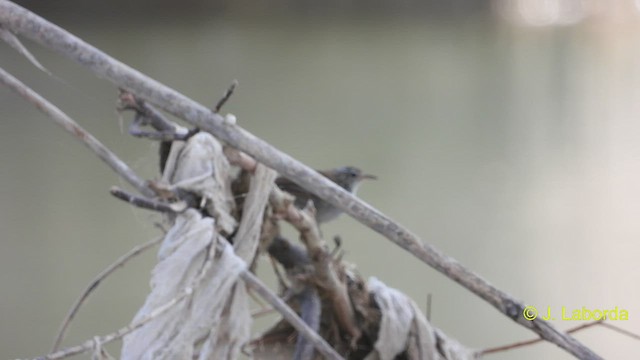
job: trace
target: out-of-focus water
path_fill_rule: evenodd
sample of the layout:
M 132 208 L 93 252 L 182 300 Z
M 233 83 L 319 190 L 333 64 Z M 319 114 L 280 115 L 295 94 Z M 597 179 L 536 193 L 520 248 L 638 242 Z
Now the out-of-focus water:
M 234 78 L 241 85 L 224 110 L 236 114 L 240 125 L 310 165 L 321 169 L 351 163 L 379 176 L 379 180 L 362 185 L 359 195 L 440 249 L 490 280 L 493 284 L 545 312 L 549 305 L 558 315 L 562 308 L 627 309 L 631 318 L 614 324 L 639 333 L 640 274 L 637 261 L 640 250 L 640 155 L 638 114 L 640 75 L 637 63 L 640 53 L 636 24 L 591 23 L 561 28 L 522 28 L 487 18 L 470 17 L 438 21 L 363 20 L 217 19 L 209 21 L 145 24 L 131 22 L 77 25 L 71 19 L 58 23 L 122 61 L 204 103 L 213 105 Z M 94 275 L 135 245 L 158 235 L 153 214 L 132 209 L 108 196 L 109 186 L 123 184 L 85 148 L 5 88 L 0 88 L 0 324 L 0 358 L 27 357 L 46 353 L 69 306 Z M 483 348 L 535 337 L 475 297 L 375 233 L 345 217 L 322 228 L 327 238 L 340 233 L 347 255 L 365 277 L 374 276 L 412 296 L 422 308 L 432 293 L 432 322 L 468 347 Z M 5 45 L 1 45 L 0 64 L 58 105 L 146 177 L 155 177 L 155 145 L 126 135 L 127 118 L 122 122 L 115 111 L 116 89 L 55 54 L 27 43 L 46 67 L 63 80 L 53 79 L 35 70 Z M 72 324 L 67 344 L 77 344 L 95 334 L 105 334 L 128 323 L 145 296 L 155 254 L 149 252 L 103 283 Z M 631 359 L 640 349 L 638 342 L 599 327 L 575 335 L 606 358 Z M 543 344 L 491 357 L 497 359 L 571 358 L 553 345 Z M 557 320 L 553 323 L 564 330 L 584 322 Z

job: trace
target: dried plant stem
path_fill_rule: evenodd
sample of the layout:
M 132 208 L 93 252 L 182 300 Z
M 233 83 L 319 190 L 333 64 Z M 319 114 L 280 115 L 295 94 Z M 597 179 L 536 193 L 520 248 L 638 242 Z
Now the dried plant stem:
M 127 181 L 141 193 L 151 198 L 154 194 L 146 185 L 145 181 L 139 177 L 130 169 L 128 165 L 119 158 L 96 138 L 80 126 L 71 118 L 44 98 L 23 83 L 0 67 L 0 81 L 52 119 L 58 124 L 93 151 L 98 157 L 110 166 L 113 170 Z
M 185 140 L 192 134 L 187 129 L 182 127 L 166 118 L 161 112 L 137 97 L 133 94 L 127 91 L 120 89 L 118 101 L 118 111 L 133 110 L 136 114 L 134 125 L 138 119 L 144 119 L 141 124 L 135 125 L 149 125 L 157 131 L 154 134 L 141 132 L 140 130 L 130 131 L 131 135 L 139 137 L 146 136 L 158 140 L 170 141 L 175 140 Z
M 63 340 L 69 325 L 77 313 L 84 302 L 88 297 L 106 277 L 110 275 L 117 269 L 123 266 L 131 259 L 142 253 L 148 249 L 156 245 L 162 241 L 162 236 L 135 247 L 117 260 L 95 277 L 84 290 L 76 301 L 63 321 L 59 330 L 52 349 L 52 352 L 56 352 Z
M 260 281 L 255 275 L 246 270 L 240 274 L 246 284 L 254 290 L 279 312 L 299 333 L 310 341 L 314 346 L 326 359 L 339 360 L 343 359 L 323 338 L 312 329 L 281 299 Z
M 185 202 L 173 203 L 168 203 L 146 198 L 134 195 L 115 186 L 110 189 L 110 193 L 115 197 L 137 207 L 164 213 L 175 213 L 183 211 L 187 208 L 187 204 Z
M 627 330 L 621 328 L 609 323 L 603 322 L 602 321 L 601 326 L 602 326 L 609 329 L 636 340 L 640 340 L 640 335 L 637 334 Z
M 262 317 L 267 315 L 276 313 L 277 311 L 272 307 L 265 307 L 263 308 L 254 310 L 251 314 L 252 319 L 253 318 L 257 318 Z
M 212 246 L 207 249 L 207 255 L 204 263 L 198 273 L 184 289 L 170 300 L 151 311 L 139 320 L 111 334 L 101 337 L 95 337 L 78 346 L 71 347 L 57 352 L 53 352 L 39 359 L 48 359 L 46 360 L 60 359 L 86 352 L 94 348 L 95 343 L 105 344 L 121 338 L 137 329 L 166 312 L 186 298 L 192 295 L 202 282 L 213 264 L 216 251 Z M 82 302 L 93 288 L 103 279 L 125 262 L 143 249 L 149 248 L 164 239 L 161 237 L 134 249 L 104 271 L 92 282 L 77 302 L 70 313 L 75 313 Z M 68 322 L 68 321 L 63 322 L 63 329 Z M 56 340 L 54 347 L 58 345 Z M 61 336 L 57 337 L 61 340 Z
M 138 321 L 120 329 L 113 333 L 86 341 L 81 345 L 70 347 L 35 359 L 57 360 L 80 354 L 89 351 L 93 350 L 96 341 L 101 344 L 106 344 L 119 339 L 141 327 L 169 310 L 174 306 L 183 300 L 193 292 L 193 288 L 187 288 L 183 292 L 166 303 L 158 307 L 142 318 Z
M 232 83 L 229 87 L 225 92 L 225 93 L 222 98 L 218 101 L 214 109 L 214 112 L 219 113 L 220 110 L 233 94 L 235 90 L 238 85 L 238 81 L 234 79 Z
M 354 346 L 361 335 L 361 331 L 356 324 L 355 317 L 347 291 L 346 286 L 339 278 L 327 246 L 320 234 L 315 218 L 313 206 L 308 206 L 304 209 L 299 209 L 294 206 L 290 195 L 285 193 L 274 185 L 271 190 L 270 201 L 275 213 L 282 214 L 286 220 L 300 233 L 300 237 L 306 248 L 310 259 L 315 269 L 314 279 L 330 301 L 337 321 L 341 328 L 351 336 L 351 345 Z
M 488 354 L 502 352 L 519 348 L 535 344 L 544 341 L 540 338 L 517 342 L 511 344 L 494 347 L 481 350 L 476 353 L 479 356 L 483 356 Z M 604 319 L 579 325 L 570 329 L 566 330 L 566 333 L 574 333 L 588 328 L 597 325 L 607 325 L 603 323 Z

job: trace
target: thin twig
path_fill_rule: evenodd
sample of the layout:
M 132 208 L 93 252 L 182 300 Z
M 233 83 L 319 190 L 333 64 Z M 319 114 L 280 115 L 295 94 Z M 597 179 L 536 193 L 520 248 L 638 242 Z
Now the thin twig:
M 256 318 L 264 316 L 277 312 L 273 307 L 264 307 L 266 308 L 257 309 L 251 312 L 251 316 L 252 318 Z
M 0 81 L 16 93 L 35 106 L 46 115 L 54 120 L 58 124 L 93 151 L 98 157 L 106 163 L 117 173 L 126 180 L 141 193 L 148 197 L 152 197 L 154 194 L 146 185 L 144 180 L 139 177 L 129 168 L 127 164 L 120 159 L 96 138 L 80 126 L 67 115 L 51 103 L 0 67 Z
M 129 129 L 130 134 L 137 137 L 145 137 L 150 139 L 163 141 L 186 140 L 200 130 L 194 129 L 190 130 L 170 120 L 154 107 L 126 90 L 120 89 L 120 93 L 118 99 L 117 110 L 121 112 L 127 110 L 131 110 L 135 112 L 135 117 Z M 140 127 L 150 125 L 156 131 L 144 131 Z
M 276 261 L 273 256 L 269 256 L 270 263 L 278 281 L 278 283 L 281 288 L 282 289 L 287 290 L 289 286 L 287 284 L 282 273 L 277 265 Z
M 609 329 L 629 337 L 636 340 L 640 340 L 640 335 L 634 333 L 624 329 L 618 327 L 612 324 L 603 322 L 601 325 Z
M 157 131 L 162 133 L 181 134 L 185 134 L 188 132 L 186 128 L 184 128 L 169 120 L 159 111 L 144 101 L 133 94 L 123 89 L 120 89 L 117 108 L 118 111 L 131 110 L 143 117 L 141 121 L 146 122 Z M 145 122 L 144 125 L 148 125 Z
M 238 86 L 238 82 L 237 80 L 233 80 L 232 84 L 230 86 L 226 91 L 223 97 L 219 100 L 214 109 L 215 114 L 216 113 L 220 113 L 219 112 L 224 105 L 229 99 L 234 92 L 237 86 Z
M 253 290 L 265 300 L 277 311 L 298 331 L 300 335 L 304 336 L 325 358 L 335 360 L 344 360 L 323 338 L 308 325 L 281 299 L 265 285 L 262 281 L 246 268 L 246 263 L 239 257 L 235 253 L 231 252 L 235 259 L 245 264 L 244 270 L 240 273 L 240 277 L 249 288 Z M 217 245 L 221 247 L 230 246 L 230 244 L 221 238 Z
M 115 186 L 110 189 L 110 193 L 115 197 L 119 199 L 141 208 L 166 213 L 177 213 L 186 210 L 188 206 L 185 202 L 171 203 L 167 203 L 134 195 Z
M 516 342 L 511 344 L 499 346 L 491 348 L 484 349 L 477 352 L 477 356 L 482 356 L 488 354 L 502 352 L 519 348 L 535 344 L 544 341 L 542 338 L 537 338 L 524 341 Z M 599 320 L 583 324 L 577 326 L 566 330 L 566 333 L 574 333 L 596 325 L 606 325 L 606 323 L 603 323 L 604 319 Z
M 117 331 L 101 337 L 96 337 L 101 344 L 106 344 L 119 339 L 134 331 L 163 314 L 177 304 L 193 293 L 193 288 L 187 288 L 181 293 L 166 303 L 156 308 L 139 320 L 127 326 L 122 328 Z M 94 347 L 96 336 L 93 339 L 85 341 L 82 345 L 75 346 L 51 353 L 42 357 L 36 358 L 38 360 L 56 360 L 80 354 L 92 350 Z
M 52 348 L 52 352 L 56 352 L 64 338 L 68 327 L 84 302 L 88 297 L 98 286 L 103 280 L 117 269 L 125 265 L 129 260 L 161 242 L 163 238 L 159 237 L 137 246 L 121 257 L 105 269 L 92 280 L 78 298 L 63 321 L 57 335 Z
M 283 301 L 267 287 L 253 274 L 246 270 L 241 273 L 241 277 L 249 287 L 253 289 L 276 309 L 299 333 L 310 341 L 314 346 L 325 358 L 337 360 L 343 359 L 320 335 L 315 332 Z
M 300 317 L 316 332 L 319 332 L 322 309 L 321 301 L 316 286 L 324 291 L 322 293 L 329 293 L 328 298 L 334 297 L 331 289 L 327 289 L 324 284 L 314 280 L 314 269 L 307 250 L 301 246 L 292 243 L 284 237 L 278 235 L 273 240 L 269 246 L 268 251 L 272 258 L 277 260 L 285 269 L 292 285 L 288 292 L 298 300 Z M 294 352 L 292 359 L 296 360 L 303 359 L 309 359 L 313 357 L 313 346 L 302 336 L 298 336 L 297 339 Z M 341 316 L 340 309 L 334 310 L 337 316 Z
M 133 136 L 139 138 L 145 138 L 158 141 L 166 141 L 183 140 L 188 136 L 184 135 L 179 135 L 175 133 L 170 132 L 166 132 L 150 131 L 142 130 L 139 124 L 135 121 L 130 125 L 128 133 Z
M 311 168 L 296 160 L 240 127 L 225 121 L 223 117 L 198 103 L 127 66 L 64 30 L 23 8 L 7 0 L 0 0 L 0 23 L 15 33 L 25 36 L 70 58 L 93 71 L 96 75 L 132 92 L 168 112 L 215 136 L 219 139 L 248 154 L 353 217 L 365 225 L 385 236 L 393 242 L 449 278 L 457 282 L 492 305 L 502 313 L 519 324 L 539 334 L 542 338 L 559 346 L 575 356 L 584 359 L 601 359 L 598 355 L 574 338 L 556 329 L 553 325 L 538 318 L 532 321 L 526 320 L 522 315 L 524 303 L 496 287 L 452 258 L 422 240 L 409 230 L 324 177 Z

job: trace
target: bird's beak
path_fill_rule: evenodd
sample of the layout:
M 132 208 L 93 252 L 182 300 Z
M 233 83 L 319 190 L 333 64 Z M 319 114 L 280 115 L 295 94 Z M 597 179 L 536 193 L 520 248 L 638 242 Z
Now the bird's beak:
M 366 179 L 377 180 L 377 176 L 369 174 L 362 174 L 361 176 L 360 174 L 360 179 L 362 180 Z

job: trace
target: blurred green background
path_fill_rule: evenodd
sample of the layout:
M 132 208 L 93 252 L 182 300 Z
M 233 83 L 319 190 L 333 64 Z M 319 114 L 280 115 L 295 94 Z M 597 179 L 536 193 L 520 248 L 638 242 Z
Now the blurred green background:
M 640 250 L 640 123 L 636 120 L 640 104 L 640 51 L 638 11 L 633 1 L 497 1 L 490 2 L 448 1 L 349 1 L 174 2 L 22 1 L 28 7 L 118 59 L 211 107 L 235 78 L 241 85 L 224 110 L 236 115 L 240 125 L 315 168 L 352 164 L 380 177 L 362 186 L 358 195 L 501 288 L 544 312 L 548 308 L 628 309 L 631 319 L 613 324 L 640 334 L 640 274 L 637 261 Z M 131 208 L 107 194 L 111 185 L 125 185 L 89 151 L 17 96 L 0 86 L 0 358 L 31 357 L 48 352 L 60 322 L 79 293 L 97 273 L 135 245 L 157 236 L 157 215 Z M 432 294 L 431 321 L 468 347 L 483 348 L 535 337 L 482 301 L 354 220 L 344 217 L 323 227 L 324 236 L 342 235 L 348 260 L 366 277 L 374 276 L 406 293 L 424 308 L 428 294 Z M 60 107 L 147 178 L 156 178 L 156 144 L 127 136 L 128 116 L 121 119 L 115 111 L 116 89 L 79 66 L 29 41 L 24 42 L 57 78 L 39 72 L 5 44 L 0 45 L 0 64 Z M 144 300 L 155 249 L 127 265 L 101 285 L 72 325 L 65 345 L 73 345 L 127 324 Z M 590 328 L 575 336 L 607 359 L 636 359 L 640 342 L 603 328 Z M 488 357 L 492 359 L 570 359 L 568 354 L 547 343 Z M 564 330 L 584 323 L 557 320 L 553 324 Z M 108 348 L 117 354 L 119 343 Z

